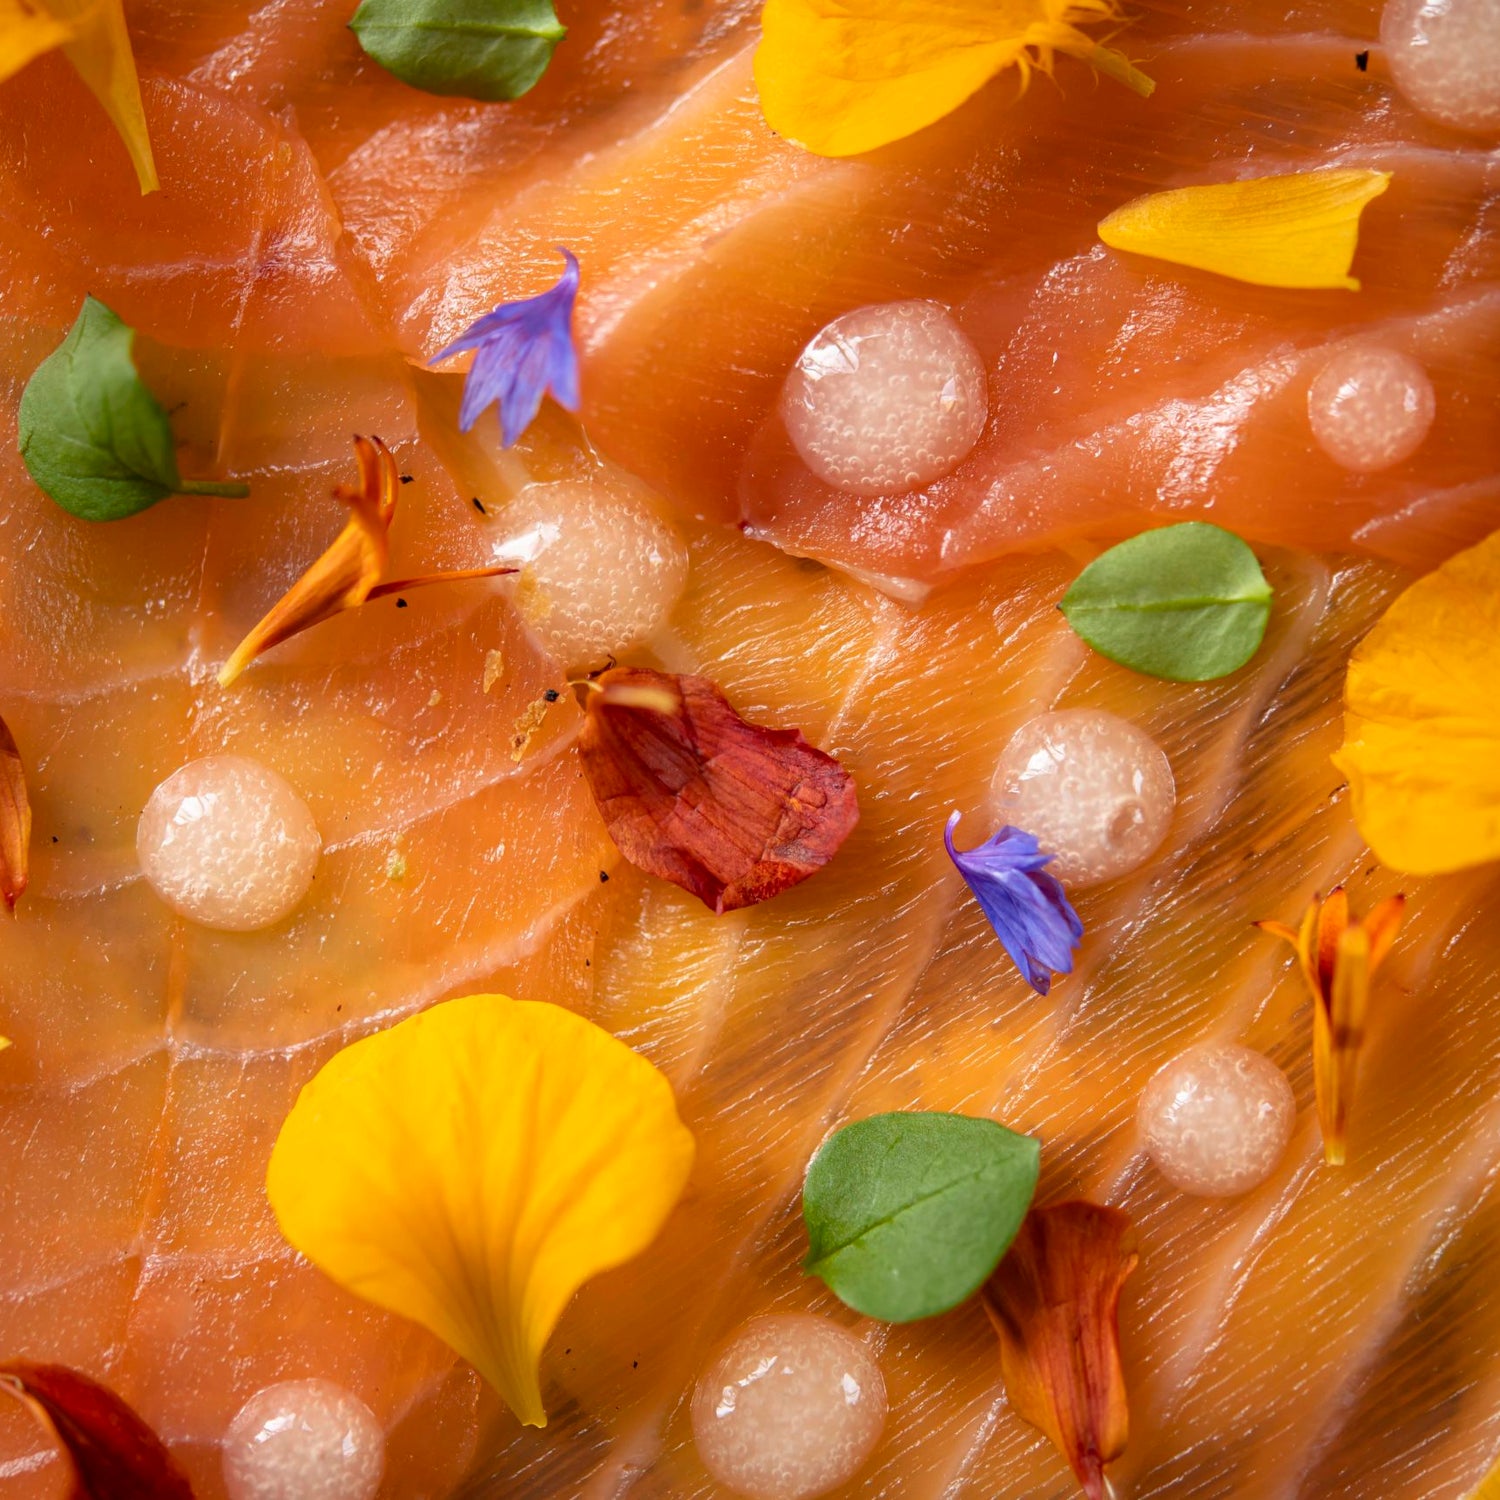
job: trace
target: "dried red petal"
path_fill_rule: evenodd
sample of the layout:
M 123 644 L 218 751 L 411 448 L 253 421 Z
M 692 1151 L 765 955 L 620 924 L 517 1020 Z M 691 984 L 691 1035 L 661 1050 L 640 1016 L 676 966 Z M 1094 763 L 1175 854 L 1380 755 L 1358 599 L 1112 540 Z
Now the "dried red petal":
M 1045 1433 L 1069 1463 L 1090 1500 L 1106 1497 L 1104 1467 L 1124 1451 L 1128 1434 L 1128 1404 L 1119 1350 L 1118 1305 L 1121 1288 L 1137 1264 L 1134 1229 L 1126 1213 L 1080 1200 L 1031 1211 L 1004 1259 L 983 1290 L 983 1302 L 1000 1339 L 1002 1371 L 1009 1403 L 1019 1416 Z
M 764 901 L 816 873 L 834 854 L 859 820 L 854 780 L 835 759 L 807 743 L 798 730 L 775 730 L 745 722 L 710 679 L 617 667 L 597 678 L 579 741 L 583 768 L 610 835 L 627 861 L 691 892 L 718 913 Z
M 75 1478 L 69 1500 L 195 1500 L 190 1481 L 154 1432 L 128 1405 L 106 1387 L 68 1367 L 13 1361 L 0 1365 L 0 1388 L 23 1402 L 46 1430 L 54 1436 L 72 1463 Z
M 32 817 L 24 771 L 17 746 L 4 720 L 0 718 L 0 897 L 11 911 L 27 887 L 29 879 L 29 851 Z

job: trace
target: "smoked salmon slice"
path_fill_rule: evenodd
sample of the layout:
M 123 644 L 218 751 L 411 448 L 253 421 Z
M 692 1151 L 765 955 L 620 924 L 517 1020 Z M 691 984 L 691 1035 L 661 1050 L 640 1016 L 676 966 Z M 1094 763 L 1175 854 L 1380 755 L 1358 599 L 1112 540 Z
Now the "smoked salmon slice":
M 127 6 L 163 191 L 140 199 L 123 151 L 59 57 L 38 59 L 0 91 L 0 711 L 24 752 L 35 816 L 30 890 L 0 935 L 0 1296 L 0 1355 L 72 1364 L 118 1389 L 168 1441 L 205 1500 L 223 1500 L 218 1441 L 238 1407 L 270 1382 L 320 1375 L 360 1395 L 389 1433 L 384 1496 L 711 1500 L 688 1414 L 695 1375 L 726 1332 L 755 1311 L 849 1312 L 802 1271 L 801 1182 L 809 1157 L 835 1125 L 885 1109 L 963 1110 L 1042 1137 L 1044 1200 L 1082 1194 L 1131 1213 L 1143 1255 L 1122 1307 L 1132 1437 L 1111 1478 L 1135 1500 L 1398 1500 L 1467 1495 L 1500 1451 L 1500 875 L 1494 867 L 1404 884 L 1411 912 L 1373 1013 L 1347 1169 L 1324 1171 L 1313 1108 L 1310 1006 L 1281 950 L 1251 927 L 1345 881 L 1367 907 L 1397 887 L 1362 848 L 1334 767 L 1347 654 L 1406 583 L 1500 524 L 1500 224 L 1494 151 L 1420 119 L 1393 89 L 1365 0 L 1286 6 L 1141 0 L 1123 43 L 1159 86 L 1140 101 L 1069 65 L 1022 96 L 1004 76 L 939 125 L 860 159 L 821 160 L 769 132 L 750 78 L 758 7 L 747 0 L 564 5 L 570 35 L 541 85 L 510 106 L 420 95 L 365 59 L 347 30 L 350 0 L 200 5 L 142 0 Z M 299 1089 L 339 1046 L 445 998 L 479 990 L 564 1004 L 638 1048 L 669 1076 L 699 1151 L 687 1197 L 648 1255 L 587 1285 L 568 1309 L 541 1368 L 550 1425 L 525 1430 L 435 1338 L 346 1294 L 284 1243 L 264 1197 L 269 1149 Z M 280 647 L 225 693 L 216 667 L 346 520 L 334 500 L 355 432 L 381 434 L 404 476 L 392 575 L 484 566 L 507 541 L 506 504 L 529 484 L 626 474 L 661 498 L 690 553 L 687 588 L 638 663 L 711 677 L 748 720 L 801 731 L 855 775 L 862 818 L 829 867 L 768 905 L 720 916 L 622 863 L 592 802 L 574 750 L 582 711 L 506 584 L 427 589 L 334 619 Z M 982 821 L 997 757 L 1020 724 L 1051 707 L 1108 709 L 1157 738 L 1179 782 L 1171 834 L 1142 870 L 1077 898 L 1087 933 L 1076 970 L 1042 1001 L 1014 973 L 941 848 L 948 813 Z M 990 420 L 960 468 L 915 494 L 859 498 L 826 487 L 798 459 L 776 410 L 781 383 L 809 337 L 851 307 L 918 296 L 948 304 L 989 371 Z M 184 471 L 245 478 L 250 500 L 176 498 L 108 527 L 69 517 L 31 483 L 15 447 L 19 392 L 91 293 L 136 328 L 139 366 L 171 415 Z M 1211 518 L 1255 543 L 1277 596 L 1266 644 L 1233 678 L 1189 687 L 1140 677 L 1090 652 L 1053 607 L 1087 560 L 1150 523 Z M 1142 191 L 1338 163 L 1395 173 L 1360 236 L 1361 292 L 1274 292 L 1119 255 L 1096 242 L 1096 220 Z M 925 1323 L 857 1326 L 881 1358 L 892 1414 L 869 1468 L 840 1494 L 918 1500 L 1075 1494 L 1066 1465 L 1005 1403 L 989 1324 L 974 1305 Z M 311 894 L 288 921 L 254 934 L 211 932 L 171 915 L 138 873 L 135 823 L 153 788 L 184 762 L 221 751 L 252 755 L 296 784 L 324 838 Z M 1260 1189 L 1224 1203 L 1181 1196 L 1145 1160 L 1133 1122 L 1141 1088 L 1184 1045 L 1240 1039 L 1287 1071 L 1299 1109 L 1290 1153 Z M 478 313 L 551 284 L 561 243 L 580 256 L 581 419 L 551 410 L 508 452 L 491 418 L 457 433 L 459 376 L 422 367 Z M 1332 352 L 1368 335 L 1418 355 L 1434 379 L 1439 417 L 1418 454 L 1375 476 L 1342 471 L 1311 440 L 1306 386 Z M 22 1415 L 0 1405 L 0 1500 L 62 1495 L 62 1468 Z

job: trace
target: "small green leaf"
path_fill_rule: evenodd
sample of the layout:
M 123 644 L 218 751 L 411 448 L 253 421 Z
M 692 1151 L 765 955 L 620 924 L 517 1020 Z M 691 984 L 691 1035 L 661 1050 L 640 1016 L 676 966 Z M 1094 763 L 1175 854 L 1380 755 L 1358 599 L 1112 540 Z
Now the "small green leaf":
M 172 432 L 165 413 L 141 379 L 130 356 L 135 332 L 101 302 L 88 296 L 65 341 L 35 370 L 22 395 L 18 417 L 19 449 L 32 479 L 61 507 L 84 520 L 111 521 L 130 516 L 177 492 L 242 497 L 249 493 L 246 485 L 183 481 L 179 475 Z
M 840 1299 L 858 1312 L 890 1322 L 905 1322 L 945 1312 L 971 1296 L 994 1270 L 1020 1227 L 1036 1190 L 1040 1143 L 989 1120 L 950 1113 L 888 1113 L 856 1121 L 835 1133 L 813 1158 L 804 1184 L 803 1208 L 811 1249 L 803 1269 L 821 1278 Z
M 365 53 L 401 80 L 428 93 L 492 101 L 514 99 L 526 93 L 543 75 L 558 43 L 566 35 L 550 0 L 363 0 L 349 24 Z
M 1250 546 L 1232 533 L 1209 523 L 1187 522 L 1145 532 L 1108 550 L 1082 572 L 1059 604 L 1070 625 L 1090 646 L 1112 660 L 1141 673 L 1174 681 L 1197 682 L 1226 676 L 1246 664 L 1259 648 L 1269 620 L 1272 591 Z

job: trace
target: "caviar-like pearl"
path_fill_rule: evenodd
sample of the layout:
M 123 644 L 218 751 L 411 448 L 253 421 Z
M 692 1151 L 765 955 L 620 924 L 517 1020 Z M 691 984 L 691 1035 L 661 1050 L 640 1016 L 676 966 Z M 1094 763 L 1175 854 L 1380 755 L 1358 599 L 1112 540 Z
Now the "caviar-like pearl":
M 1382 17 L 1381 36 L 1397 87 L 1418 111 L 1438 121 L 1461 130 L 1489 133 L 1500 130 L 1500 0 L 1389 0 Z
M 516 600 L 544 646 L 566 668 L 588 669 L 648 639 L 660 629 L 682 592 L 688 573 L 688 552 L 680 536 L 647 499 L 631 487 L 602 480 L 539 484 L 525 487 L 501 516 L 508 535 L 497 551 L 522 565 Z
M 223 1473 L 230 1500 L 372 1500 L 380 1486 L 385 1461 L 385 1434 L 370 1408 L 349 1391 L 327 1380 L 310 1379 L 280 1383 L 262 1389 L 239 1410 L 223 1436 L 221 1451 Z
M 827 1318 L 797 1314 L 758 1317 L 743 1325 L 703 1370 L 693 1398 L 692 1417 L 696 1448 L 706 1469 L 717 1480 L 749 1500 L 801 1500 L 826 1493 L 851 1479 L 866 1463 L 883 1430 L 887 1406 L 882 1373 L 867 1346 L 857 1336 Z
M 273 924 L 293 910 L 306 894 L 321 855 L 321 839 L 308 806 L 286 780 L 266 766 L 238 755 L 214 755 L 187 764 L 156 787 L 139 819 L 136 850 L 143 875 L 162 900 L 186 918 L 211 928 L 246 932 Z
M 1175 805 L 1175 783 L 1168 757 L 1148 734 L 1120 717 L 1102 711 L 1082 709 L 1042 714 L 1018 729 L 1001 756 L 993 787 L 1002 820 L 1035 836 L 1042 850 L 1055 856 L 1046 869 L 1068 885 L 1081 887 L 1108 881 L 1138 867 L 1153 854 L 1167 834 Z
M 1403 461 L 1420 447 L 1432 425 L 1436 404 L 1432 384 L 1422 365 L 1407 353 L 1376 345 L 1358 345 L 1335 354 L 1312 381 L 1308 398 L 1309 419 L 1316 441 L 1342 467 L 1357 472 L 1375 472 Z
M 789 435 L 809 469 L 828 484 L 855 494 L 874 495 L 906 492 L 948 474 L 968 455 L 982 432 L 989 408 L 983 360 L 946 309 L 929 301 L 906 301 L 861 307 L 831 322 L 805 347 L 783 389 L 782 413 Z
M 1291 1087 L 1281 1070 L 1261 1054 L 1237 1044 L 1204 1044 L 1187 1049 L 1158 1072 L 1143 1091 L 1137 1116 L 1145 1147 L 1163 1174 L 1182 1191 L 1201 1196 L 1233 1196 L 1255 1187 L 1270 1175 L 1284 1155 L 1294 1125 L 1295 1105 Z

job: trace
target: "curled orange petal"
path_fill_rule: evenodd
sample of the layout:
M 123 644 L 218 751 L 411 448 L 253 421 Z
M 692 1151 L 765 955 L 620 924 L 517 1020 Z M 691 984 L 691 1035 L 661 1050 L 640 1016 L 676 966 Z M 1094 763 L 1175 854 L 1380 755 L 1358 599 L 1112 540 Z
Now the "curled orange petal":
M 1076 1200 L 1032 1211 L 981 1296 L 1000 1341 L 1002 1374 L 1009 1403 L 1020 1417 L 1046 1434 L 1070 1465 L 1090 1500 L 1102 1500 L 1108 1493 L 1104 1468 L 1124 1451 L 1128 1435 L 1128 1402 L 1119 1350 L 1118 1307 L 1121 1289 L 1138 1262 L 1135 1232 L 1128 1214 L 1112 1208 Z
M 1404 897 L 1398 894 L 1380 902 L 1362 919 L 1351 919 L 1345 888 L 1338 887 L 1324 900 L 1315 899 L 1307 909 L 1297 931 L 1273 920 L 1256 923 L 1261 929 L 1286 941 L 1296 950 L 1302 975 L 1314 1001 L 1314 1078 L 1319 1121 L 1328 1165 L 1344 1165 L 1347 1151 L 1347 1119 L 1357 1077 L 1360 1047 L 1363 1043 L 1371 978 L 1390 950 L 1404 915 Z
M 4 720 L 0 718 L 0 897 L 11 912 L 27 887 L 29 879 L 29 851 L 32 817 L 24 770 L 16 743 Z
M 384 583 L 380 582 L 389 558 L 389 531 L 395 515 L 399 478 L 394 461 L 379 438 L 354 437 L 359 476 L 356 486 L 336 486 L 334 495 L 351 507 L 350 520 L 331 545 L 246 636 L 218 673 L 219 685 L 228 687 L 254 659 L 281 642 L 345 610 L 357 608 L 369 600 L 435 583 L 453 582 L 516 572 L 513 566 L 498 566 L 438 573 Z

